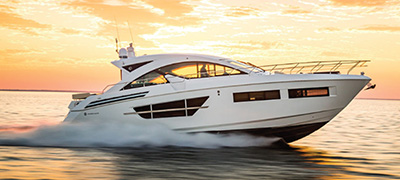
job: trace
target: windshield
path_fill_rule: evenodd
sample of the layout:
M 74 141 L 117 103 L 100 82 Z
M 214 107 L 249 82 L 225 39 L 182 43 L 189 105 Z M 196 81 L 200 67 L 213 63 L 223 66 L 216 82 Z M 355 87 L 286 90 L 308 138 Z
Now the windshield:
M 195 78 L 213 77 L 216 76 L 227 76 L 231 75 L 244 74 L 244 72 L 225 66 L 217 64 L 205 62 L 183 62 L 185 63 L 180 63 L 167 66 L 159 69 L 159 71 L 164 73 L 165 74 L 170 74 L 190 79 Z
M 230 60 L 228 61 L 231 65 L 232 64 L 236 66 L 239 66 L 241 70 L 242 69 L 245 69 L 251 72 L 263 72 L 265 71 L 261 68 L 260 68 L 253 64 L 248 62 L 239 61 Z

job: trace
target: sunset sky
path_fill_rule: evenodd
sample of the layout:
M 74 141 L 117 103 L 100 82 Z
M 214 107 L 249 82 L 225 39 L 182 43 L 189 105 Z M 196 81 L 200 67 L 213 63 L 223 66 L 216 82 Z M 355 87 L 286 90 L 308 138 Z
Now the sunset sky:
M 127 47 L 133 38 L 137 55 L 161 53 L 202 53 L 232 58 L 251 62 L 257 65 L 279 63 L 322 60 L 367 59 L 373 60 L 367 68 L 357 69 L 354 73 L 365 72 L 377 86 L 376 90 L 364 91 L 357 97 L 364 98 L 377 98 L 400 99 L 400 0 L 301 0 L 297 1 L 285 0 L 276 1 L 266 0 L 103 0 L 32 1 L 28 0 L 1 0 L 0 8 L 0 89 L 40 89 L 65 90 L 101 91 L 105 86 L 119 81 L 119 70 L 109 62 L 118 58 L 115 49 L 115 39 L 117 35 L 117 25 L 122 46 Z M 130 28 L 133 36 L 131 39 Z

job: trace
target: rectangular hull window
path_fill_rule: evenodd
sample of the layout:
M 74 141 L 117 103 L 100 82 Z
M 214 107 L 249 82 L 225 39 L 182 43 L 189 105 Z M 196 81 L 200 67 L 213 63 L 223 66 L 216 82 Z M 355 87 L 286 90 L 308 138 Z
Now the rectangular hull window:
M 198 98 L 188 99 L 186 100 L 187 104 L 187 115 L 189 116 L 193 116 L 205 102 L 208 98 L 209 97 L 202 97 Z
M 146 106 L 135 107 L 134 110 L 137 112 L 144 112 L 140 114 L 141 117 L 146 118 L 151 118 L 151 109 L 150 105 L 146 105 Z
M 154 104 L 152 105 L 153 117 L 154 118 L 173 117 L 186 116 L 185 111 L 185 102 L 184 100 L 180 100 L 180 101 L 167 102 L 167 103 Z M 173 111 L 175 110 L 173 109 L 179 109 L 177 110 Z
M 153 104 L 152 106 L 152 110 L 155 111 L 159 110 L 174 109 L 178 109 L 183 108 L 185 107 L 185 103 L 184 100 L 178 100 L 180 101 L 166 102 L 168 103 Z
M 197 98 L 187 99 L 175 101 L 163 103 L 147 105 L 146 106 L 134 107 L 134 109 L 138 115 L 145 119 L 160 118 L 172 117 L 193 116 L 200 108 L 204 108 L 203 105 L 209 97 L 201 97 Z
M 186 116 L 185 111 L 186 110 L 178 110 L 176 111 L 157 112 L 154 112 L 153 114 L 153 118 L 157 118 L 172 117 L 177 117 Z
M 235 93 L 233 94 L 234 98 L 234 102 L 239 102 L 252 101 L 269 100 L 280 99 L 280 91 L 278 90 L 274 90 L 272 91 L 266 91 L 248 92 Z
M 329 96 L 329 88 L 327 87 L 323 87 L 319 88 L 313 88 L 295 89 L 290 89 L 288 90 L 289 96 L 289 98 L 294 98 L 311 97 L 316 97 L 325 96 Z

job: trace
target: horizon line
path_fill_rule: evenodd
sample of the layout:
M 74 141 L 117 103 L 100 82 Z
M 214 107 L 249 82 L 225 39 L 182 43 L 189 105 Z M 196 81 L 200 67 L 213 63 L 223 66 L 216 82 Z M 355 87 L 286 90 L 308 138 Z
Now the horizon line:
M 92 91 L 76 90 L 59 90 L 43 89 L 0 89 L 0 91 L 14 91 L 31 92 L 87 92 L 94 93 L 98 93 L 101 91 Z

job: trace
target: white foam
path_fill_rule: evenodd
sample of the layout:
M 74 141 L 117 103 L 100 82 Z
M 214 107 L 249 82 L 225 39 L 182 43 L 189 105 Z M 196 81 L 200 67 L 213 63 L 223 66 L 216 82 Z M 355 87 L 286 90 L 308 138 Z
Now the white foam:
M 188 134 L 175 132 L 164 126 L 159 124 L 150 123 L 134 124 L 130 122 L 112 121 L 106 123 L 77 123 L 71 124 L 65 123 L 49 126 L 40 126 L 36 129 L 28 132 L 19 133 L 10 131 L 6 131 L 0 132 L 0 145 L 40 146 L 65 147 L 146 147 L 148 146 L 153 147 L 174 146 L 204 148 L 233 147 L 262 146 L 267 146 L 280 139 L 277 138 L 254 137 L 248 135 L 230 134 L 223 135 L 204 133 Z

